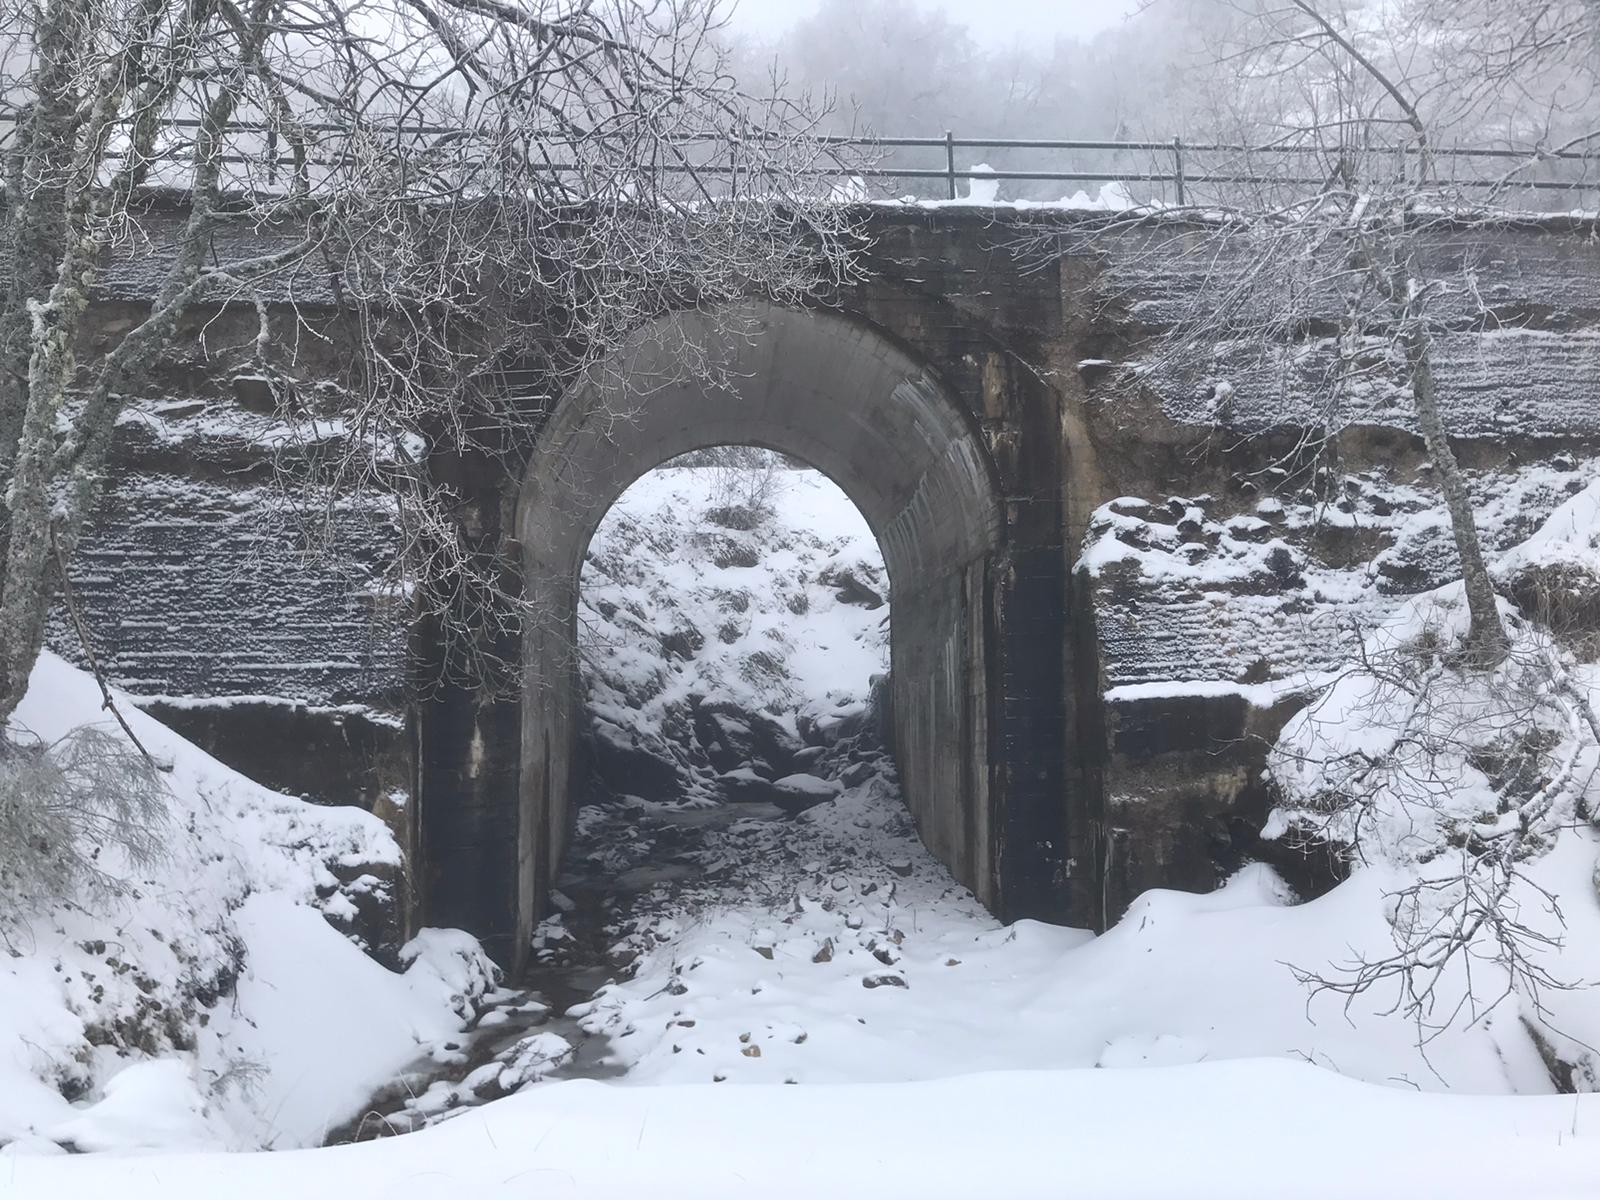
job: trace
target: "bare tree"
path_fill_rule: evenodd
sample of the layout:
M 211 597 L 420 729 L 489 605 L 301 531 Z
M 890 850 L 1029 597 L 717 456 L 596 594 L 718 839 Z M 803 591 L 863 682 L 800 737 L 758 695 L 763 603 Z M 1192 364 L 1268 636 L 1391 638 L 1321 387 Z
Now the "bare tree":
M 4 147 L 10 279 L 0 317 L 0 471 L 8 483 L 0 546 L 0 720 L 16 707 L 42 643 L 46 612 L 95 503 L 120 409 L 195 314 L 243 304 L 258 315 L 255 357 L 309 441 L 336 427 L 338 448 L 295 477 L 306 499 L 372 486 L 395 498 L 402 516 L 405 582 L 455 580 L 412 590 L 455 612 L 452 592 L 496 579 L 459 517 L 458 497 L 430 472 L 430 461 L 466 447 L 508 458 L 537 423 L 544 402 L 653 313 L 755 293 L 791 302 L 832 286 L 851 270 L 852 219 L 828 198 L 831 152 L 810 137 L 811 116 L 783 100 L 745 95 L 728 75 L 714 39 L 722 17 L 714 0 L 602 0 L 577 6 L 536 0 L 17 0 L 0 7 L 0 87 L 14 130 Z M 289 281 L 313 268 L 332 284 L 357 341 L 348 374 L 322 403 L 297 377 L 296 338 L 327 340 L 327 320 L 295 307 Z M 97 284 L 117 255 L 165 254 L 147 312 L 101 354 L 83 356 Z M 188 201 L 169 247 L 143 243 L 143 196 L 156 183 L 182 188 Z

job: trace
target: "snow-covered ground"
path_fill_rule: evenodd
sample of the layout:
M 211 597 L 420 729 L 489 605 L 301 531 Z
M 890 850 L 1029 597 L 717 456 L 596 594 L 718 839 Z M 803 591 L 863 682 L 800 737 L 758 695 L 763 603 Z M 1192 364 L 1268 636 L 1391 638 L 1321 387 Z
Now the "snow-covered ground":
M 1157 1070 L 1019 1071 L 900 1085 L 624 1088 L 583 1081 L 542 1085 L 429 1131 L 365 1145 L 289 1154 L 0 1159 L 0 1189 L 9 1197 L 105 1196 L 125 1200 L 226 1196 L 232 1200 L 442 1200 L 455 1197 L 701 1200 L 814 1200 L 817 1196 L 970 1200 L 974 1197 L 1190 1197 L 1245 1198 L 1592 1197 L 1600 1174 L 1600 1098 L 1438 1097 L 1356 1083 L 1304 1064 L 1253 1060 Z
M 0 1149 L 0 1194 L 403 1196 L 1057 1196 L 1585 1196 L 1600 1187 L 1600 1098 L 1557 1095 L 1539 1043 L 1577 1064 L 1600 1036 L 1600 907 L 1593 878 L 1600 838 L 1574 819 L 1526 869 L 1522 917 L 1553 940 L 1540 963 L 1572 990 L 1546 990 L 1541 1013 L 1482 957 L 1464 957 L 1441 981 L 1440 1011 L 1471 992 L 1476 1005 L 1426 1042 L 1389 990 L 1354 998 L 1309 991 L 1296 970 L 1325 973 L 1394 948 L 1386 898 L 1403 880 L 1403 862 L 1372 862 L 1322 898 L 1300 903 L 1265 865 L 1248 867 L 1210 895 L 1148 892 L 1108 934 L 994 920 L 920 847 L 867 718 L 867 678 L 883 667 L 884 617 L 830 567 L 882 586 L 870 536 L 844 500 L 816 475 L 792 475 L 762 538 L 777 549 L 750 563 L 746 532 L 706 517 L 714 496 L 697 471 L 647 476 L 602 526 L 585 581 L 589 694 L 602 725 L 675 765 L 667 797 L 604 795 L 580 815 L 578 849 L 598 875 L 621 879 L 667 846 L 678 874 L 645 881 L 606 909 L 614 979 L 575 1012 L 617 1078 L 542 1082 L 403 1138 L 299 1154 L 43 1157 L 37 1136 Z M 83 932 L 67 933 L 0 970 L 0 989 L 26 981 L 26 1006 L 0 1001 L 0 1136 L 10 1118 L 49 1136 L 99 1112 L 102 1131 L 124 1110 L 161 1110 L 143 1098 L 192 1092 L 210 1123 L 219 1104 L 195 1083 L 234 1053 L 266 1064 L 254 1141 L 302 1145 L 362 1083 L 449 1039 L 458 1024 L 449 1002 L 474 988 L 429 963 L 471 969 L 470 947 L 435 933 L 419 966 L 399 977 L 361 958 L 315 910 L 320 869 L 335 830 L 375 857 L 389 842 L 367 817 L 304 807 L 241 782 L 147 721 L 138 727 L 196 779 L 183 794 L 212 795 L 213 839 L 255 813 L 254 847 L 209 894 L 260 893 L 218 917 L 242 942 L 251 984 L 190 1050 L 160 1054 L 137 1075 L 98 1070 L 90 1097 L 70 1106 L 24 1056 L 38 1033 L 3 1027 L 22 1013 L 72 1057 L 72 997 L 39 979 Z M 687 714 L 709 696 L 791 734 L 802 767 L 824 801 L 794 815 L 718 794 L 729 772 Z M 1534 545 L 1540 563 L 1590 552 L 1597 494 L 1563 507 Z M 92 684 L 51 660 L 43 669 L 52 689 L 72 684 L 72 712 L 93 709 Z M 172 1146 L 204 1143 L 179 1121 Z

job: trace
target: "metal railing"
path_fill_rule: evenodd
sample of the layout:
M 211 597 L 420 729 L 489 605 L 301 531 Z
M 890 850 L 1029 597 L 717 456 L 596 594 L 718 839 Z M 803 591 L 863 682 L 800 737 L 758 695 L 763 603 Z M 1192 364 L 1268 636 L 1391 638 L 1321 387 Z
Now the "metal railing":
M 1329 147 L 1293 143 L 1256 145 L 1169 140 L 1108 140 L 958 137 L 949 129 L 940 137 L 821 135 L 808 140 L 821 147 L 858 152 L 864 162 L 814 166 L 804 172 L 815 176 L 942 184 L 946 200 L 958 200 L 960 183 L 975 181 L 1090 184 L 1143 183 L 1171 189 L 1170 198 L 1181 207 L 1194 201 L 1196 189 L 1254 186 L 1322 187 L 1330 177 L 1288 172 L 1288 163 L 1335 157 Z M 1499 164 L 1503 170 L 1443 177 L 1440 183 L 1462 189 L 1600 194 L 1600 138 L 1581 149 L 1526 150 L 1497 147 L 1441 147 L 1427 151 L 1434 163 L 1464 166 Z M 223 159 L 226 165 L 250 168 L 251 186 L 274 186 L 293 161 L 279 128 L 267 122 L 242 120 L 229 125 L 235 146 Z M 688 152 L 682 161 L 661 163 L 651 169 L 667 174 L 736 178 L 750 168 L 717 156 L 737 144 L 724 135 L 690 134 L 669 141 Z M 1009 158 L 1023 151 L 1034 157 L 1069 158 L 1071 169 L 1046 169 L 1038 166 L 962 167 L 962 151 L 994 152 Z M 420 146 L 456 140 L 465 131 L 431 124 L 401 124 L 380 131 Z M 335 142 L 351 131 L 343 126 L 307 123 L 297 131 L 314 145 L 323 140 Z M 1364 152 L 1393 157 L 1400 171 L 1420 153 L 1413 146 Z M 198 129 L 199 120 L 174 116 L 162 124 L 180 135 Z M 913 165 L 891 160 L 901 151 L 925 154 L 937 165 Z M 579 173 L 576 164 L 556 161 L 539 164 L 535 169 L 557 173 Z M 342 161 L 342 149 L 330 156 L 310 159 L 313 165 L 331 169 Z M 162 156 L 182 165 L 184 146 L 166 144 Z M 1083 158 L 1107 156 L 1122 159 L 1091 170 Z M 0 151 L 10 139 L 9 120 L 0 116 Z M 1537 171 L 1562 177 L 1531 177 Z
M 1188 202 L 1190 188 L 1196 185 L 1231 185 L 1272 184 L 1315 186 L 1327 183 L 1327 176 L 1260 174 L 1230 170 L 1192 170 L 1197 158 L 1227 156 L 1235 160 L 1328 157 L 1328 147 L 1298 144 L 1253 145 L 1206 142 L 1187 143 L 1179 136 L 1166 141 L 1134 140 L 974 139 L 957 137 L 950 130 L 941 138 L 886 137 L 873 139 L 823 138 L 827 143 L 943 151 L 941 168 L 873 167 L 852 172 L 865 178 L 944 180 L 948 199 L 958 199 L 958 181 L 986 180 L 1033 182 L 1146 182 L 1172 185 L 1180 207 Z M 1492 178 L 1452 177 L 1449 182 L 1465 188 L 1506 188 L 1578 192 L 1600 190 L 1600 154 L 1577 150 L 1533 151 L 1494 147 L 1449 147 L 1428 150 L 1429 156 L 1437 162 L 1500 162 L 1529 164 L 1581 164 L 1578 179 L 1505 179 L 1506 171 Z M 1113 154 L 1144 154 L 1168 157 L 1171 170 L 1044 171 L 1037 169 L 958 169 L 958 149 Z M 1397 152 L 1412 160 L 1421 153 L 1413 145 Z M 1590 163 L 1597 169 L 1593 178 L 1586 173 Z

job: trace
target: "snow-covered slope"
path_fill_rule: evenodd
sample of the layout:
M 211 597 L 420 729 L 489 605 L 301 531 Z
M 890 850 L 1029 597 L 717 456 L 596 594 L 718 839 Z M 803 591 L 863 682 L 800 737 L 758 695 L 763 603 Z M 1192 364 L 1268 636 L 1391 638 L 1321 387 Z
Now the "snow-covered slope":
M 67 1144 L 84 1150 L 148 1146 L 287 1147 L 319 1144 L 327 1127 L 351 1116 L 371 1091 L 404 1064 L 438 1047 L 460 1028 L 469 978 L 486 984 L 472 939 L 433 934 L 408 949 L 412 967 L 402 976 L 380 966 L 329 920 L 347 924 L 391 886 L 400 859 L 397 845 L 381 822 L 358 809 L 317 807 L 258 786 L 220 764 L 123 700 L 119 708 L 155 759 L 170 765 L 163 856 L 150 867 L 133 868 L 105 848 L 101 865 L 123 884 L 115 897 L 61 903 L 41 912 L 7 912 L 0 926 L 0 1070 L 0 1144 Z M 12 735 L 53 742 L 86 723 L 115 728 L 92 678 L 46 653 L 10 726 Z

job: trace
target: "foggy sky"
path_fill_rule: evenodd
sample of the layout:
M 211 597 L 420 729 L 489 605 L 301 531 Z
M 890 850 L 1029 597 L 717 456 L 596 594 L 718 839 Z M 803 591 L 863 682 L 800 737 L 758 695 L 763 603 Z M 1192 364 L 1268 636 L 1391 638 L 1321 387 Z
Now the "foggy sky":
M 1136 7 L 1139 0 L 914 0 L 920 7 L 943 9 L 952 20 L 967 25 L 976 39 L 990 45 L 1011 43 L 1019 38 L 1049 42 L 1059 33 L 1086 37 L 1113 27 L 1122 21 L 1126 13 Z M 737 0 L 732 26 L 766 37 L 776 36 L 816 10 L 818 0 Z

